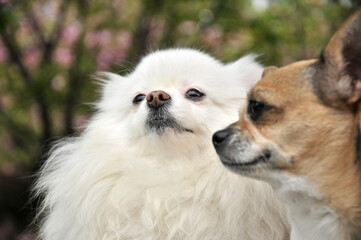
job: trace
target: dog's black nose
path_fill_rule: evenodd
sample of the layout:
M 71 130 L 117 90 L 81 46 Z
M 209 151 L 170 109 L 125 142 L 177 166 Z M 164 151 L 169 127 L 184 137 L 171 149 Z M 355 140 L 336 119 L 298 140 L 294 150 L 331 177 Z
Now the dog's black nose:
M 147 103 L 149 107 L 154 108 L 158 108 L 162 106 L 166 103 L 170 101 L 171 98 L 166 92 L 162 91 L 158 90 L 160 91 L 153 91 L 148 94 L 146 98 Z
M 214 146 L 219 146 L 230 134 L 231 136 L 231 130 L 227 128 L 227 129 L 222 130 L 218 131 L 215 133 L 213 135 L 212 139 Z

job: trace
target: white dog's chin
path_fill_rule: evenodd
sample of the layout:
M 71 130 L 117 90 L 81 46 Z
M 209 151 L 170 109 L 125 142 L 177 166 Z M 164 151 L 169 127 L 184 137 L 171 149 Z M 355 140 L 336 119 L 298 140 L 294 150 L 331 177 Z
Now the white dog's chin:
M 267 184 L 233 175 L 222 166 L 211 143 L 211 134 L 237 120 L 239 111 L 248 91 L 260 77 L 262 69 L 250 55 L 230 64 L 224 64 L 199 51 L 187 49 L 172 49 L 153 53 L 144 58 L 132 73 L 124 77 L 109 73 L 103 73 L 103 87 L 101 100 L 96 104 L 98 111 L 90 120 L 84 132 L 78 137 L 64 140 L 55 147 L 42 170 L 36 189 L 38 193 L 45 196 L 41 213 L 45 216 L 40 234 L 42 239 L 61 240 L 168 239 L 255 239 L 285 239 L 288 235 L 288 227 L 282 207 Z

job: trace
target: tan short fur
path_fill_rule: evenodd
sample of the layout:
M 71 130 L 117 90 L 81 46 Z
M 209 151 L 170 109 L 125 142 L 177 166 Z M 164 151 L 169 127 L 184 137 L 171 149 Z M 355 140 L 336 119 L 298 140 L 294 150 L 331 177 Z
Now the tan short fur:
M 341 234 L 346 239 L 361 239 L 361 146 L 360 142 L 361 100 L 361 9 L 359 9 L 334 35 L 322 53 L 320 59 L 297 62 L 281 68 L 272 67 L 266 68 L 259 83 L 252 89 L 248 96 L 249 104 L 241 111 L 240 120 L 226 129 L 229 140 L 219 140 L 215 142 L 215 146 L 225 166 L 236 173 L 267 181 L 277 190 L 278 186 L 279 176 L 299 177 L 310 183 L 310 196 L 317 200 L 312 208 L 316 205 L 327 206 L 335 212 Z M 270 151 L 270 157 L 262 158 L 258 164 L 250 164 L 252 159 L 248 159 L 251 151 L 258 152 Z M 259 115 L 256 108 L 251 106 L 251 101 L 263 104 Z M 246 151 L 238 150 L 242 144 Z M 257 116 L 256 120 L 252 120 L 252 116 Z M 314 188 L 317 194 L 313 195 Z

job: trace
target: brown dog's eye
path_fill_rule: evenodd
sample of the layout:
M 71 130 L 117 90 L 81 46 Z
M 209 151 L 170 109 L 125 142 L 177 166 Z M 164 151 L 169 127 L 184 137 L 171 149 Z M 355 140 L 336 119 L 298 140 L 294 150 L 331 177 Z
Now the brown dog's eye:
M 257 121 L 257 120 L 262 114 L 265 110 L 268 110 L 272 108 L 272 107 L 262 102 L 257 101 L 253 100 L 250 100 L 248 106 L 247 111 L 249 116 L 252 121 Z
M 144 94 L 137 94 L 139 95 L 135 96 L 132 102 L 134 103 L 132 104 L 137 104 L 144 100 L 146 97 Z
M 205 94 L 196 89 L 191 89 L 187 91 L 185 95 L 186 98 L 191 100 L 194 101 L 198 101 L 202 99 L 205 95 Z

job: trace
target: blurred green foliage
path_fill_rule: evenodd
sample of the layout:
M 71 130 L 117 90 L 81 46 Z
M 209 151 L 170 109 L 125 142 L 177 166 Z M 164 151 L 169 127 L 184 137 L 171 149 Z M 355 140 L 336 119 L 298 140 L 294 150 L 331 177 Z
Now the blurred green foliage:
M 48 150 L 51 142 L 62 136 L 73 134 L 86 120 L 92 111 L 88 104 L 96 99 L 96 85 L 92 83 L 91 75 L 98 70 L 112 71 L 124 75 L 149 51 L 171 47 L 190 47 L 202 49 L 223 61 L 233 61 L 245 53 L 255 52 L 260 54 L 259 60 L 266 65 L 282 65 L 298 60 L 317 57 L 323 46 L 341 23 L 360 5 L 360 1 L 343 0 L 339 1 L 325 0 L 262 0 L 175 0 L 39 0 L 15 1 L 0 0 L 0 168 L 12 164 L 21 165 L 32 168 L 35 161 Z

